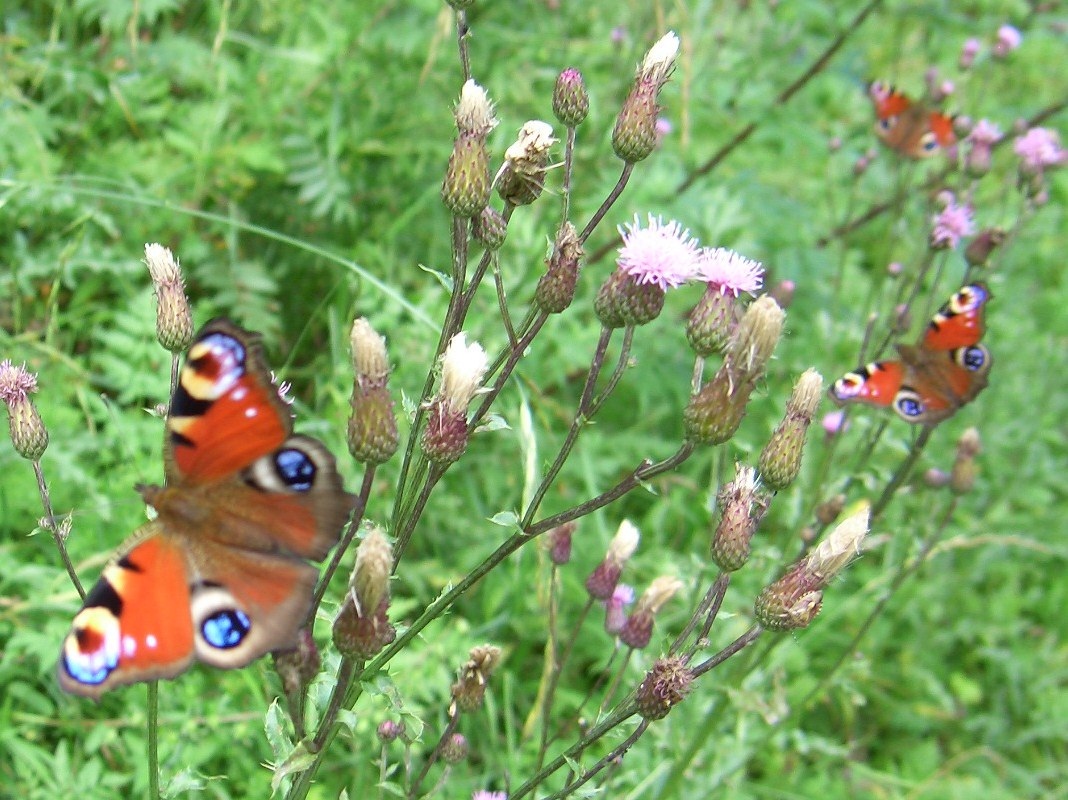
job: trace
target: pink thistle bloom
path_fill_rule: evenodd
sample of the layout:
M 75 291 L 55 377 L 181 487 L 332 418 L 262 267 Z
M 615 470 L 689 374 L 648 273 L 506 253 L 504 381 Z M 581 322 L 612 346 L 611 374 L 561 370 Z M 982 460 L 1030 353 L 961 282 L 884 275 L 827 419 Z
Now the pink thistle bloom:
M 1016 27 L 1007 24 L 1004 24 L 997 29 L 996 40 L 992 50 L 995 57 L 1002 58 L 1012 51 L 1018 48 L 1022 41 L 1022 34 Z
M 682 285 L 694 275 L 699 257 L 696 239 L 675 220 L 663 224 L 662 219 L 649 214 L 647 227 L 643 229 L 636 214 L 633 223 L 618 227 L 623 240 L 617 260 L 620 269 L 632 277 L 637 284 L 655 284 L 664 290 Z
M 973 144 L 979 146 L 985 146 L 989 147 L 999 141 L 1003 135 L 998 126 L 985 119 L 980 119 L 975 125 L 967 136 L 967 140 Z
M 742 256 L 732 250 L 721 248 L 702 248 L 695 277 L 705 283 L 719 287 L 723 294 L 731 294 L 736 297 L 742 292 L 754 293 L 762 287 L 764 270 L 759 262 Z
M 1036 174 L 1043 172 L 1046 167 L 1063 165 L 1068 159 L 1068 153 L 1061 146 L 1058 134 L 1051 129 L 1036 127 L 1029 130 L 1023 136 L 1016 139 L 1014 145 L 1014 152 L 1021 158 L 1022 166 L 1025 172 Z
M 662 139 L 673 131 L 672 123 L 667 119 L 663 117 L 657 117 L 654 127 L 658 139 Z
M 950 196 L 944 208 L 933 220 L 934 225 L 930 239 L 931 246 L 937 249 L 955 249 L 962 237 L 972 235 L 975 231 L 974 217 L 972 208 L 966 204 L 960 205 Z
M 10 360 L 4 360 L 0 365 L 0 401 L 9 406 L 25 403 L 29 394 L 37 392 L 37 380 L 36 375 L 27 371 L 24 364 L 18 367 L 14 366 Z
M 634 602 L 635 594 L 634 588 L 626 584 L 618 584 L 611 597 L 604 602 L 606 610 L 605 629 L 609 634 L 618 634 L 622 629 L 626 620 L 625 608 Z
M 839 409 L 825 414 L 821 423 L 824 430 L 828 437 L 832 437 L 844 432 L 849 427 L 849 423 L 845 416 L 845 409 Z
M 495 792 L 484 790 L 478 790 L 473 793 L 472 800 L 507 800 L 507 794 L 504 792 Z
M 981 43 L 978 38 L 973 37 L 966 40 L 963 46 L 959 60 L 959 65 L 961 69 L 967 69 L 971 67 L 981 49 Z

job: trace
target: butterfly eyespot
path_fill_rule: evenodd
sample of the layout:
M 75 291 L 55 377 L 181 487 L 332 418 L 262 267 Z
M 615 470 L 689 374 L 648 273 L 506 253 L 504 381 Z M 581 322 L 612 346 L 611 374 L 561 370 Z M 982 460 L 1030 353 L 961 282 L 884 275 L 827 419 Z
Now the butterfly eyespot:
M 955 354 L 955 360 L 963 367 L 971 371 L 981 371 L 986 364 L 988 359 L 986 350 L 978 346 L 972 346 L 959 349 Z
M 937 149 L 939 146 L 938 140 L 933 132 L 926 132 L 920 139 L 920 145 L 921 149 L 927 152 L 931 152 Z
M 220 649 L 230 649 L 239 645 L 248 634 L 251 628 L 251 622 L 246 614 L 237 609 L 223 609 L 212 614 L 203 620 L 200 627 L 200 633 L 205 642 L 211 646 Z
M 279 478 L 293 491 L 304 492 L 311 490 L 314 484 L 317 469 L 315 464 L 309 456 L 299 449 L 288 448 L 277 451 L 274 456 L 275 468 Z
M 894 401 L 894 408 L 901 415 L 907 419 L 914 419 L 921 416 L 925 410 L 925 406 L 919 395 L 914 391 L 907 389 L 902 389 L 898 393 Z
M 877 128 L 885 132 L 890 131 L 896 123 L 897 120 L 897 116 L 890 116 L 885 118 L 878 120 L 876 124 Z

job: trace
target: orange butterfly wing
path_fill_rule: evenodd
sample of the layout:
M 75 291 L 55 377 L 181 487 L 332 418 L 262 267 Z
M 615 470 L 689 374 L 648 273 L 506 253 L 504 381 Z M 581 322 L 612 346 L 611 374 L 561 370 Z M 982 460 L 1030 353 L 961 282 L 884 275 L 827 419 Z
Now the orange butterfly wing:
M 885 82 L 874 82 L 869 86 L 868 93 L 873 104 L 877 120 L 875 127 L 876 134 L 882 142 L 900 154 L 915 159 L 926 158 L 954 144 L 956 139 L 953 129 L 953 117 L 938 111 L 932 111 L 914 102 Z
M 215 320 L 202 327 L 189 351 L 171 407 L 164 453 L 168 487 L 138 487 L 159 517 L 133 535 L 87 597 L 63 645 L 59 667 L 59 682 L 65 690 L 93 697 L 116 685 L 177 675 L 196 659 L 220 667 L 240 667 L 271 650 L 291 648 L 307 613 L 318 571 L 303 559 L 321 560 L 335 543 L 355 500 L 345 492 L 332 455 L 315 439 L 293 434 L 289 406 L 277 396 L 263 360 L 257 337 L 225 320 Z

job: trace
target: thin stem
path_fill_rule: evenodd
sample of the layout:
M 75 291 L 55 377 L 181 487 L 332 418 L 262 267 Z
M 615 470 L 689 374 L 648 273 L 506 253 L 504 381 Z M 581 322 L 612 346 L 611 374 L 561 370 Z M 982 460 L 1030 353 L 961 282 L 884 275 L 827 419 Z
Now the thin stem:
M 620 197 L 628 182 L 634 167 L 634 163 L 626 162 L 617 183 L 587 224 L 579 236 L 580 243 L 585 243 L 594 230 L 614 203 Z
M 468 43 L 468 37 L 470 31 L 465 10 L 460 9 L 456 11 L 456 27 L 458 52 L 461 64 L 464 82 L 470 80 L 472 76 Z
M 320 578 L 319 582 L 313 595 L 312 603 L 305 621 L 305 626 L 310 625 L 314 622 L 316 614 L 331 580 L 338 569 L 340 564 L 359 529 L 369 497 L 377 467 L 370 464 L 365 471 L 363 481 L 353 510 L 350 515 L 348 526 L 335 550 L 330 562 Z
M 722 650 L 693 669 L 693 677 L 698 677 L 709 671 L 754 642 L 765 630 L 758 623 L 743 634 Z
M 333 730 L 347 691 L 337 691 L 340 687 L 348 685 L 356 672 L 364 663 L 343 654 L 338 669 L 335 688 L 326 711 L 318 727 L 317 734 L 308 749 L 317 754 L 322 752 L 325 744 Z
M 408 546 L 422 512 L 425 507 L 434 488 L 447 468 L 437 465 L 432 465 L 426 479 L 400 529 L 395 531 L 396 541 L 394 548 L 394 558 L 393 573 L 395 574 L 401 559 Z
M 618 746 L 602 758 L 592 767 L 575 780 L 568 783 L 564 789 L 543 799 L 552 800 L 567 797 L 598 774 L 606 767 L 615 762 L 627 752 L 647 730 L 650 724 L 648 720 L 642 719 L 633 732 Z
M 616 366 L 601 392 L 591 401 L 586 412 L 586 419 L 593 417 L 600 409 L 603 404 L 614 391 L 628 366 L 630 353 L 635 330 L 634 326 L 627 326 L 624 330 L 624 336 Z
M 634 648 L 628 647 L 621 664 L 617 669 L 601 703 L 598 710 L 598 718 L 603 714 L 605 709 L 611 702 L 612 698 L 615 694 L 624 675 L 634 652 Z
M 564 166 L 561 191 L 562 197 L 562 208 L 561 223 L 567 222 L 569 216 L 572 187 L 574 151 L 576 142 L 576 127 L 568 126 L 566 136 L 564 154 Z
M 158 742 L 158 681 L 148 681 L 147 686 L 147 754 L 149 777 L 149 800 L 160 800 Z
M 43 507 L 45 511 L 44 523 L 52 536 L 65 569 L 81 600 L 84 601 L 86 594 L 85 590 L 79 579 L 71 561 L 65 543 L 65 538 L 60 526 L 56 521 L 47 486 L 39 460 L 33 460 L 32 465 Z
M 895 472 L 871 510 L 871 519 L 874 520 L 879 517 L 890 501 L 897 490 L 908 476 L 921 455 L 930 438 L 935 426 L 924 426 L 919 436 L 905 459 Z
M 457 727 L 459 719 L 459 713 L 452 713 L 447 724 L 434 748 L 426 759 L 423 766 L 408 791 L 408 798 L 415 798 L 418 794 L 423 781 L 426 777 L 434 763 L 438 760 L 447 741 L 453 734 Z
M 718 613 L 730 582 L 730 573 L 721 571 L 716 580 L 711 586 L 685 627 L 676 638 L 669 649 L 668 654 L 673 655 L 680 650 L 683 644 L 697 626 L 698 622 L 703 616 L 707 619 L 701 633 L 696 637 L 691 654 L 696 648 L 701 639 L 706 635 Z
M 540 769 L 544 763 L 549 743 L 549 723 L 556 690 L 558 688 L 559 680 L 565 666 L 569 660 L 583 624 L 591 609 L 594 601 L 592 597 L 589 597 L 578 617 L 570 635 L 567 640 L 565 651 L 561 657 L 556 658 L 554 648 L 554 656 L 549 679 L 542 705 L 540 743 L 536 769 Z M 555 633 L 555 628 L 551 628 L 551 632 Z

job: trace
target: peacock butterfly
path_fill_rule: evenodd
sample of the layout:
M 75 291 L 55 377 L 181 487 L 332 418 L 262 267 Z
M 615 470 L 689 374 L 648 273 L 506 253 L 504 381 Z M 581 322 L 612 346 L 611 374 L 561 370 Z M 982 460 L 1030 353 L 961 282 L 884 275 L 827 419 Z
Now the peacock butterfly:
M 114 686 L 176 676 L 197 660 L 221 668 L 240 668 L 268 652 L 292 648 L 310 607 L 318 570 L 307 561 L 321 560 L 335 543 L 354 504 L 354 496 L 344 490 L 333 456 L 318 440 L 293 433 L 290 407 L 279 395 L 266 368 L 258 336 L 224 319 L 215 319 L 199 330 L 188 352 L 170 406 L 164 445 L 165 486 L 137 486 L 145 502 L 156 510 L 156 518 L 138 529 L 120 549 L 86 598 L 63 643 L 58 665 L 58 681 L 65 691 L 95 698 Z
M 932 425 L 950 416 L 965 404 L 973 400 L 986 386 L 993 359 L 987 348 L 979 343 L 984 333 L 984 306 L 993 296 L 985 285 L 977 282 L 962 287 L 935 314 L 917 345 L 898 345 L 900 360 L 879 361 L 860 367 L 835 381 L 830 390 L 831 398 L 840 404 L 856 402 L 879 406 L 891 406 L 897 414 L 908 422 Z
M 956 139 L 953 129 L 953 117 L 914 102 L 888 84 L 876 81 L 869 85 L 868 93 L 873 103 L 877 119 L 875 130 L 877 136 L 889 147 L 904 156 L 915 159 L 930 157 L 942 149 L 946 149 L 955 143 Z

